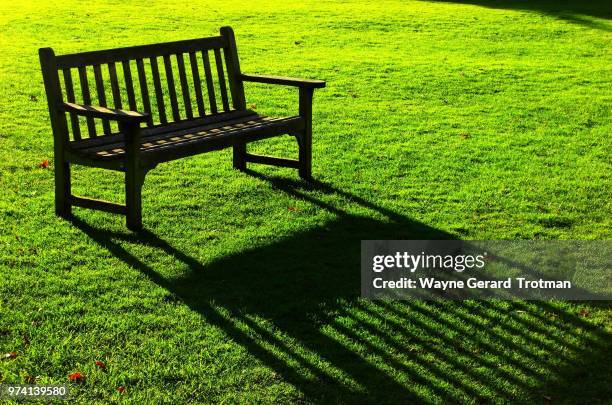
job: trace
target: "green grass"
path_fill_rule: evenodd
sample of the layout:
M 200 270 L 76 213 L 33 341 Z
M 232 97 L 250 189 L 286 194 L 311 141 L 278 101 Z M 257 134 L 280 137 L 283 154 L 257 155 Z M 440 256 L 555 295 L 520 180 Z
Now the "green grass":
M 128 399 L 134 402 L 284 402 L 511 401 L 598 402 L 611 398 L 610 335 L 612 312 L 608 303 L 516 302 L 371 302 L 358 299 L 360 239 L 611 239 L 611 140 L 612 14 L 609 2 L 554 1 L 422 1 L 334 2 L 330 1 L 184 2 L 26 2 L 14 0 L 0 6 L 0 353 L 17 351 L 16 359 L 0 359 L 0 383 L 21 383 L 35 376 L 37 383 L 66 383 L 68 374 L 78 371 L 87 376 L 85 383 L 72 386 L 71 398 L 82 403 Z M 244 71 L 326 79 L 329 86 L 314 95 L 314 187 L 300 182 L 295 171 L 252 165 L 252 176 L 231 169 L 231 152 L 223 151 L 161 165 L 149 174 L 144 189 L 144 234 L 137 237 L 126 230 L 121 217 L 76 208 L 73 222 L 54 217 L 52 142 L 37 54 L 38 47 L 49 46 L 62 53 L 214 35 L 222 25 L 234 26 Z M 121 176 L 99 170 L 76 168 L 74 176 L 74 193 L 122 201 Z M 246 98 L 261 112 L 273 115 L 293 113 L 298 106 L 295 91 L 248 85 Z M 251 146 L 258 152 L 291 156 L 297 149 L 288 137 Z M 49 170 L 37 166 L 45 159 L 52 161 Z M 96 359 L 106 362 L 106 371 L 96 368 Z

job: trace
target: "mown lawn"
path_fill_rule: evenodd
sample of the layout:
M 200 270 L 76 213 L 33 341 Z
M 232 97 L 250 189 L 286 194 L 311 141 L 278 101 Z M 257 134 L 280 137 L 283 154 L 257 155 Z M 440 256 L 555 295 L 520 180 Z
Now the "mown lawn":
M 86 382 L 72 385 L 71 398 L 82 403 L 128 399 L 136 403 L 177 402 L 395 402 L 399 401 L 596 402 L 612 398 L 611 309 L 608 303 L 512 302 L 370 302 L 358 299 L 360 239 L 611 239 L 611 204 L 612 8 L 609 1 L 344 1 L 172 2 L 61 1 L 56 3 L 13 0 L 0 4 L 0 353 L 16 352 L 16 357 L 0 359 L 0 383 L 67 383 L 69 373 L 82 372 Z M 36 49 L 52 45 L 57 54 L 214 35 L 223 24 L 235 27 L 243 71 L 325 79 L 329 86 L 314 96 L 314 185 L 301 182 L 294 171 L 253 165 L 250 175 L 232 170 L 229 150 L 163 164 L 148 175 L 144 188 L 144 234 L 136 236 L 126 230 L 122 218 L 76 208 L 73 222 L 54 217 L 52 142 Z M 80 168 L 74 174 L 75 194 L 122 201 L 122 183 L 119 174 Z M 298 105 L 295 91 L 248 84 L 247 101 L 269 115 L 294 113 Z M 297 149 L 288 137 L 253 145 L 258 152 L 290 156 Z M 47 158 L 51 167 L 38 167 Z

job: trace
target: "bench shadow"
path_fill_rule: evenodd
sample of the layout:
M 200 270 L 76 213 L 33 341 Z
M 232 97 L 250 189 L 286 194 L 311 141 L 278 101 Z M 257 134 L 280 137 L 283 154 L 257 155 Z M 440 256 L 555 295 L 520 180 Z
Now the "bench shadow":
M 550 303 L 516 303 L 484 302 L 384 302 L 360 300 L 360 240 L 365 239 L 453 239 L 453 235 L 427 226 L 321 182 L 304 183 L 300 181 L 267 177 L 249 170 L 250 175 L 271 182 L 275 189 L 338 214 L 336 219 L 322 226 L 298 233 L 267 246 L 243 251 L 205 265 L 146 229 L 137 235 L 95 228 L 78 218 L 72 220 L 75 225 L 100 245 L 130 266 L 140 271 L 203 317 L 204 321 L 220 328 L 235 342 L 301 392 L 309 402 L 424 402 L 482 397 L 482 392 L 490 392 L 492 398 L 511 400 L 518 395 L 532 395 L 544 386 L 565 391 L 570 385 L 579 397 L 590 385 L 581 383 L 589 377 L 588 368 L 608 355 L 607 336 L 579 317 L 574 317 Z M 149 246 L 177 259 L 189 268 L 181 277 L 170 279 L 126 248 L 124 242 Z M 321 193 L 342 197 L 385 218 L 380 220 L 350 214 L 313 196 Z M 558 363 L 549 359 L 560 358 L 568 366 L 558 369 Z M 456 338 L 469 335 L 468 344 Z M 557 315 L 542 320 L 543 313 Z M 594 399 L 601 392 L 588 392 Z
M 607 22 L 599 21 L 592 19 L 608 20 L 612 19 L 612 3 L 604 1 L 562 0 L 559 1 L 515 0 L 427 0 L 425 1 L 457 3 L 475 5 L 488 8 L 497 9 L 520 10 L 539 13 L 551 16 L 576 24 L 582 25 L 591 28 L 607 31 L 612 31 L 612 26 Z

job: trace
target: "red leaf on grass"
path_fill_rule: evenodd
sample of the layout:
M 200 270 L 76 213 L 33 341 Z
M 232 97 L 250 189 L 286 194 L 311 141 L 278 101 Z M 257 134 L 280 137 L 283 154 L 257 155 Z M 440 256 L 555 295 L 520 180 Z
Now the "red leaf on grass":
M 589 315 L 589 311 L 583 308 L 579 313 L 580 316 L 583 317 L 587 317 Z
M 13 352 L 6 353 L 4 356 L 5 358 L 10 359 L 15 359 L 17 357 L 17 353 L 13 351 Z
M 287 208 L 289 209 L 288 210 L 291 212 L 297 212 L 299 209 L 296 207 L 291 206 Z
M 69 380 L 78 383 L 80 383 L 84 381 L 86 377 L 79 372 L 74 372 L 76 373 L 73 373 L 68 376 Z
M 48 159 L 47 159 L 43 160 L 43 161 L 39 163 L 38 167 L 43 168 L 47 168 L 49 167 L 49 163 Z
M 101 361 L 97 361 L 95 362 L 96 366 L 97 366 L 102 369 L 105 369 L 106 367 L 105 363 L 104 363 Z
M 121 394 L 123 394 L 125 390 L 125 387 L 123 386 L 119 386 L 117 389 L 117 391 Z

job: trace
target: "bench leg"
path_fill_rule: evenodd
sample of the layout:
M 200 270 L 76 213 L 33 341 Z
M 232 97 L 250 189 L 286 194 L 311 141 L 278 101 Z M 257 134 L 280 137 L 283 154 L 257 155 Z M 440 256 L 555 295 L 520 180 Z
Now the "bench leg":
M 233 168 L 242 171 L 246 170 L 246 143 L 240 143 L 233 146 Z
M 146 172 L 140 165 L 139 153 L 140 143 L 140 129 L 138 124 L 120 124 L 119 128 L 125 135 L 126 150 L 125 171 L 125 190 L 126 212 L 126 224 L 128 228 L 133 231 L 138 231 L 142 229 L 142 199 L 141 192 Z
M 125 177 L 125 189 L 126 211 L 126 224 L 128 228 L 133 231 L 138 231 L 142 229 L 142 197 L 141 192 L 144 179 L 144 173 L 142 173 L 138 170 L 133 170 L 127 169 Z
M 312 180 L 312 136 L 311 131 L 305 131 L 298 136 L 299 154 L 299 167 L 298 169 L 300 177 L 305 180 Z
M 307 180 L 312 180 L 312 107 L 313 89 L 307 88 L 300 88 L 299 93 L 299 104 L 300 116 L 305 120 L 305 127 L 298 137 L 299 149 L 299 174 L 302 179 Z
M 56 156 L 55 175 L 55 207 L 56 215 L 65 218 L 71 217 L 71 206 L 70 202 L 71 190 L 70 168 L 69 163 L 63 161 Z

